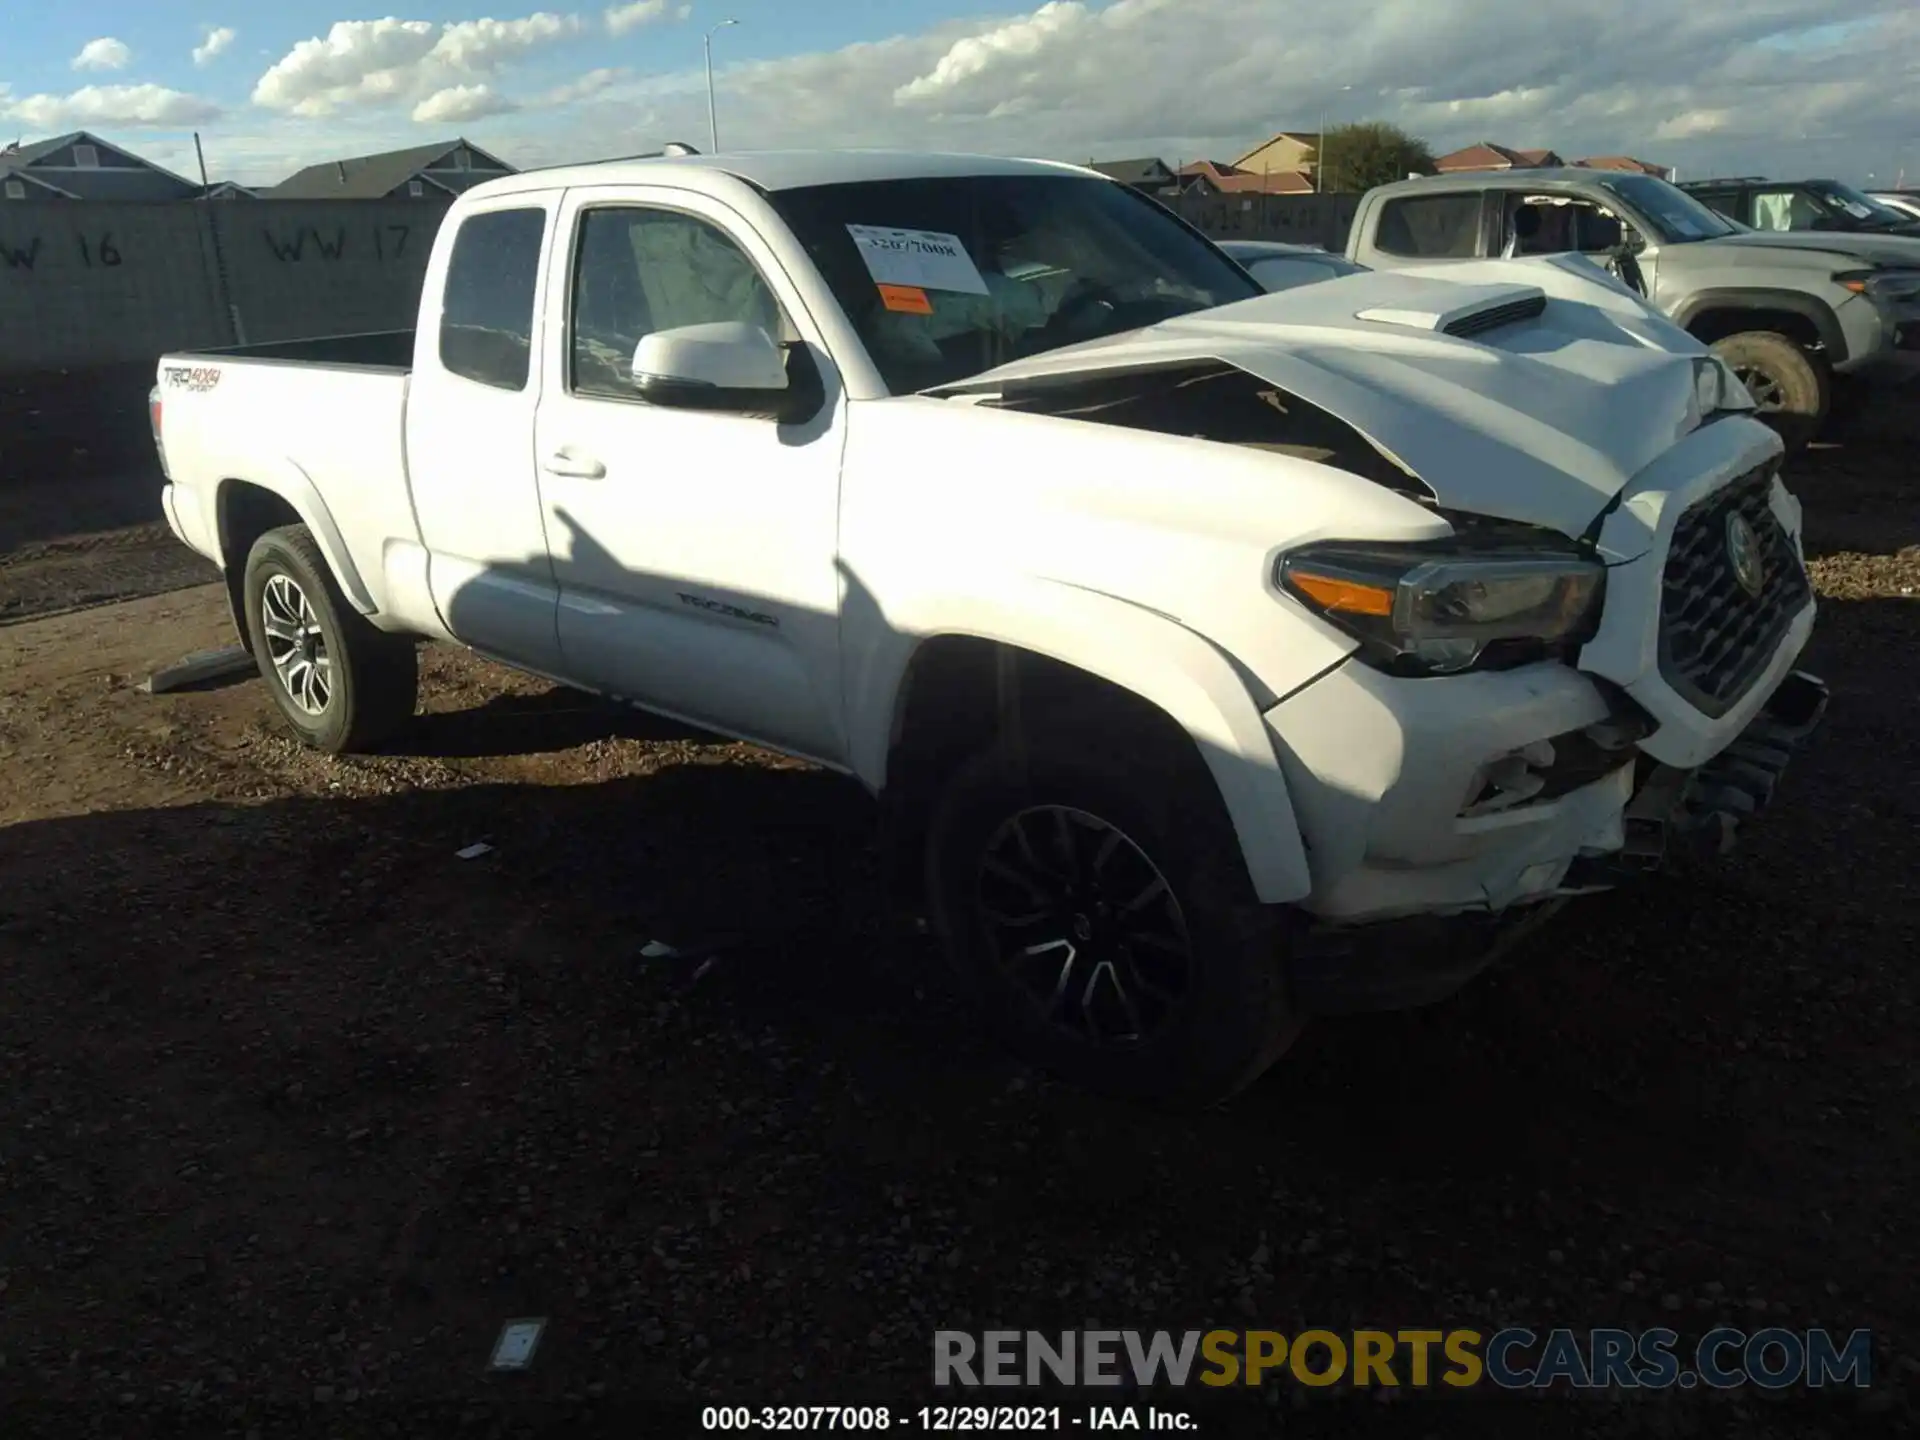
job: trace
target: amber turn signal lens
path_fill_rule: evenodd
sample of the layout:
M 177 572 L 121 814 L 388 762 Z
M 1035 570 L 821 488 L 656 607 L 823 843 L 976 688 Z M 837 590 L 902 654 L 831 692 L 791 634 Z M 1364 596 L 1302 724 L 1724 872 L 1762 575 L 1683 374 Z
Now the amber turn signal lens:
M 1288 574 L 1293 586 L 1325 610 L 1353 614 L 1387 617 L 1393 613 L 1394 592 L 1389 589 L 1359 583 L 1349 580 L 1317 575 L 1295 568 Z

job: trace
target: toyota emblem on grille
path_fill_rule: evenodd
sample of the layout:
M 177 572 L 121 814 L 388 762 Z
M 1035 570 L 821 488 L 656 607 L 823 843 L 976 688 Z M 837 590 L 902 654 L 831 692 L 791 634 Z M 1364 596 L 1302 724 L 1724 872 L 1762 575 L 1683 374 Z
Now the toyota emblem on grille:
M 1765 577 L 1759 538 L 1752 524 L 1742 515 L 1736 512 L 1728 516 L 1726 528 L 1726 554 L 1733 576 L 1749 595 L 1757 597 L 1762 589 Z

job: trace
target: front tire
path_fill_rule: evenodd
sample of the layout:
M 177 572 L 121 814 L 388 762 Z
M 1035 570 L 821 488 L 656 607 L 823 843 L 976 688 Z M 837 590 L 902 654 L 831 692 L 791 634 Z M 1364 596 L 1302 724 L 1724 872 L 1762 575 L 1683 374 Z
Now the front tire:
M 1165 753 L 1100 753 L 1100 719 L 1092 716 L 1082 735 L 1036 743 L 1024 757 L 1003 748 L 976 759 L 954 777 L 935 813 L 926 862 L 934 925 L 963 982 L 997 1036 L 1027 1061 L 1087 1088 L 1136 1100 L 1200 1106 L 1225 1099 L 1252 1082 L 1288 1048 L 1302 1026 L 1286 990 L 1281 925 L 1271 911 L 1255 905 L 1239 850 L 1210 776 L 1199 762 L 1169 764 Z
M 243 584 L 248 629 L 256 663 L 283 718 L 305 744 L 328 753 L 362 752 L 376 748 L 410 720 L 417 702 L 418 670 L 413 641 L 377 630 L 346 601 L 307 526 L 295 524 L 270 531 L 258 538 L 248 555 Z
M 1806 447 L 1825 425 L 1831 404 L 1831 375 L 1823 360 L 1783 334 L 1757 331 L 1735 334 L 1715 343 L 1712 348 L 1747 386 L 1759 408 L 1757 417 L 1777 430 L 1791 455 Z

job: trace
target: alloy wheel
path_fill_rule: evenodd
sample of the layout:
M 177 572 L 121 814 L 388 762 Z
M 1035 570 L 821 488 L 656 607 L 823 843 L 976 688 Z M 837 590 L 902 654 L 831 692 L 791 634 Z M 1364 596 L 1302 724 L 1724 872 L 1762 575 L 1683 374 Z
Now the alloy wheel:
M 1139 1044 L 1160 1032 L 1188 996 L 1193 982 L 1193 947 L 1181 905 L 1163 874 L 1141 847 L 1114 824 L 1072 806 L 1042 805 L 1021 810 L 1003 822 L 987 841 L 978 872 L 977 905 L 999 967 L 1049 1024 L 1097 1045 Z
M 1759 368 L 1750 365 L 1734 367 L 1734 373 L 1747 389 L 1760 413 L 1773 413 L 1784 409 L 1785 401 L 1783 388 L 1778 378 Z
M 262 592 L 261 621 L 269 657 L 288 696 L 303 713 L 316 717 L 324 713 L 332 696 L 334 684 L 331 661 L 317 614 L 298 583 L 286 574 L 273 574 L 268 578 Z

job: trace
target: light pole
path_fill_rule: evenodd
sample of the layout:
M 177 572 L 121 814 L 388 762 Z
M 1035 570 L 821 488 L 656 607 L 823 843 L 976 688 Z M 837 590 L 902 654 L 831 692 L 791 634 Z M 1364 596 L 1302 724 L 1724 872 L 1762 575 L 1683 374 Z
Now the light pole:
M 1320 129 L 1317 137 L 1315 173 L 1315 193 L 1322 193 L 1325 188 L 1327 120 L 1326 109 L 1323 105 L 1320 120 Z M 1341 94 L 1349 92 L 1354 88 L 1351 84 L 1340 87 Z
M 709 108 L 711 150 L 716 153 L 719 149 L 712 60 L 712 43 L 714 34 L 720 29 L 738 25 L 738 20 L 729 18 L 721 21 L 707 31 L 705 38 L 705 52 L 706 74 Z

